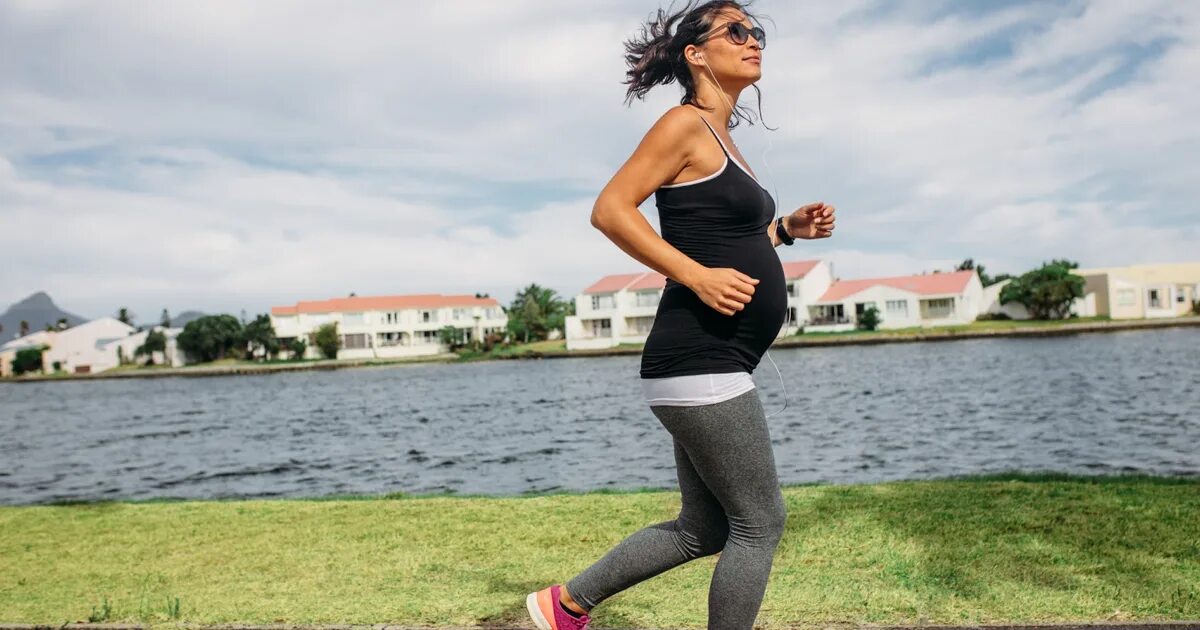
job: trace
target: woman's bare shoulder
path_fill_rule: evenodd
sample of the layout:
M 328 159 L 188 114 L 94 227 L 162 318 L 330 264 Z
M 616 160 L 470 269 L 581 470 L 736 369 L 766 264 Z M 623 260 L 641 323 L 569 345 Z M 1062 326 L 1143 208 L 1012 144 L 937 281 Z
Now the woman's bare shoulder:
M 696 138 L 698 133 L 703 130 L 702 123 L 695 109 L 686 105 L 676 105 L 662 114 L 646 134 L 646 140 L 653 142 L 660 142 L 677 146 L 686 145 L 688 141 Z

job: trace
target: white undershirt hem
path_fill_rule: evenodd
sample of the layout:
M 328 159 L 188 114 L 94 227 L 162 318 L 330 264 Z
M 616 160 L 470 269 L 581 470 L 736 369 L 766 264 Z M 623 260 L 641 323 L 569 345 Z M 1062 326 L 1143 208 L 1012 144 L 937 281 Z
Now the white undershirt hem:
M 755 388 L 751 375 L 746 372 L 690 375 L 658 378 L 642 378 L 641 383 L 647 404 L 653 406 L 695 406 L 718 403 L 733 398 Z

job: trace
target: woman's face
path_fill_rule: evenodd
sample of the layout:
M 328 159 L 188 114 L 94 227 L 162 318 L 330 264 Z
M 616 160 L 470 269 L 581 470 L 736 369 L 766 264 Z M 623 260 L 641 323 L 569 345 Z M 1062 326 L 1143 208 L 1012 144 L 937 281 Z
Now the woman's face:
M 703 56 L 703 60 L 717 77 L 722 86 L 728 88 L 730 80 L 743 87 L 759 80 L 762 75 L 761 65 L 762 53 L 760 42 L 749 34 L 743 44 L 736 44 L 728 32 L 728 23 L 739 22 L 748 29 L 754 26 L 742 12 L 732 9 L 728 9 L 718 14 L 708 32 L 702 36 L 708 39 L 697 47 Z M 699 69 L 702 74 L 707 75 L 708 71 L 702 65 Z

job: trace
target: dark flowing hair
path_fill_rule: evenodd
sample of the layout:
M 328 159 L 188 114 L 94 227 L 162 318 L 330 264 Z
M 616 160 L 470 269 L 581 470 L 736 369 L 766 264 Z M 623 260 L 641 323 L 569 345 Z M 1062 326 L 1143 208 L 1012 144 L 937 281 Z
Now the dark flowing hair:
M 689 0 L 681 11 L 671 14 L 670 8 L 657 10 L 657 16 L 641 26 L 641 34 L 625 42 L 625 59 L 629 67 L 624 84 L 628 84 L 625 102 L 628 106 L 634 98 L 642 100 L 653 86 L 679 81 L 684 93 L 679 104 L 690 104 L 697 107 L 695 86 L 683 53 L 684 48 L 709 31 L 716 16 L 725 9 L 737 9 L 755 24 L 761 27 L 759 20 L 745 9 L 751 3 L 731 0 L 712 0 L 693 7 L 695 0 Z M 753 112 L 741 105 L 735 105 L 730 120 L 729 129 L 734 129 L 742 118 L 752 126 L 754 121 Z M 761 120 L 762 91 L 754 83 L 753 88 L 757 94 L 759 116 Z M 678 26 L 672 34 L 671 29 L 677 22 Z

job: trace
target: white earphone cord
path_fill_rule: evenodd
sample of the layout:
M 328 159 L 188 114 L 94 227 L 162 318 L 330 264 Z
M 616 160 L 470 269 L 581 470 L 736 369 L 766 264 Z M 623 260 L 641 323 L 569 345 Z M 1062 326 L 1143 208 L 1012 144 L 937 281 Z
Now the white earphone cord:
M 778 410 L 765 416 L 769 418 L 782 412 L 787 408 L 788 398 L 782 374 L 777 365 L 770 356 L 769 351 L 765 351 L 766 356 L 776 371 L 779 378 L 783 395 L 783 406 Z M 766 158 L 767 152 L 772 148 L 773 138 L 768 134 L 768 145 L 762 155 L 763 163 L 767 170 L 775 195 L 775 200 L 779 199 L 777 184 Z M 717 87 L 718 92 L 729 107 L 732 117 L 734 108 L 729 101 L 711 69 L 701 60 L 704 66 L 708 71 Z M 785 322 L 782 329 L 786 331 L 790 322 L 790 306 L 785 306 Z M 776 219 L 780 218 L 777 212 Z

